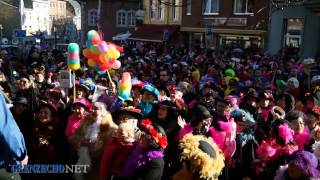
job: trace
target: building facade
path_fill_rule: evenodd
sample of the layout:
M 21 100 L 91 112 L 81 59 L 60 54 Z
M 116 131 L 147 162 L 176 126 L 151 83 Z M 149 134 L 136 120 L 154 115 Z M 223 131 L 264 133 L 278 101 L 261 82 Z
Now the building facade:
M 269 32 L 269 41 L 268 50 L 272 53 L 276 53 L 283 48 L 294 48 L 298 51 L 300 56 L 305 57 L 315 57 L 320 55 L 320 49 L 319 45 L 320 35 L 320 1 L 312 0 L 302 1 L 304 0 L 297 0 L 293 3 L 289 4 L 284 1 L 280 1 L 272 7 L 271 16 L 271 22 Z
M 190 0 L 184 0 L 184 5 L 182 11 L 182 19 L 181 30 L 184 35 L 184 43 L 191 45 L 194 44 L 198 44 L 202 46 L 219 48 L 224 47 L 233 46 L 245 48 L 255 46 L 263 48 L 265 43 L 268 22 L 269 10 L 269 1 L 265 0 Z
M 100 8 L 99 5 L 99 0 L 86 0 L 85 2 L 84 17 L 85 33 L 92 29 L 100 29 L 103 34 L 103 38 L 106 40 L 110 40 L 116 35 L 134 31 L 136 24 L 136 13 L 142 5 L 140 0 L 116 0 L 118 1 L 110 0 L 100 0 Z M 99 7 L 100 9 L 100 16 L 99 13 Z

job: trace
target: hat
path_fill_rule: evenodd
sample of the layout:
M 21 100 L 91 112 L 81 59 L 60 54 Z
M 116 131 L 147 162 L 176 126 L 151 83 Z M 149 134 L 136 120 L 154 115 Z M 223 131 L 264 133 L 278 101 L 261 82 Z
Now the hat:
M 314 82 L 320 81 L 320 75 L 315 75 L 317 76 L 313 76 L 311 80 L 311 83 L 316 83 Z
M 142 119 L 143 115 L 144 114 L 142 114 L 140 109 L 136 109 L 133 107 L 125 107 L 121 108 L 121 109 L 114 112 L 113 115 L 115 119 L 119 119 L 119 116 L 122 114 L 127 114 L 132 116 L 138 119 L 138 120 Z
M 48 102 L 43 100 L 41 100 L 39 104 L 38 109 L 39 111 L 41 108 L 42 107 L 48 107 L 51 111 L 54 117 L 57 113 L 57 108 L 55 106 Z
M 226 99 L 220 96 L 218 96 L 215 98 L 216 102 L 221 102 L 229 106 L 231 106 L 231 103 L 229 99 Z
M 236 75 L 235 71 L 233 69 L 229 68 L 225 71 L 226 76 L 235 77 Z
M 92 105 L 91 104 L 87 99 L 83 98 L 78 98 L 80 99 L 76 99 L 73 104 L 74 107 L 76 104 L 80 104 L 81 105 L 88 110 L 90 110 Z
M 164 91 L 167 97 L 170 97 L 170 93 L 168 89 L 163 85 L 159 85 L 161 86 L 157 86 L 157 89 L 160 91 Z
M 259 94 L 259 99 L 264 99 L 273 100 L 273 96 L 271 92 L 267 91 L 264 91 Z
M 26 97 L 20 96 L 16 98 L 15 99 L 13 103 L 16 104 L 21 104 L 27 106 L 29 105 Z
M 289 82 L 293 82 L 295 88 L 299 88 L 299 80 L 298 82 L 297 78 L 292 77 L 288 79 L 287 82 L 288 83 Z
M 252 126 L 256 124 L 256 123 L 252 115 L 249 113 L 241 109 L 237 109 L 233 110 L 230 114 L 231 118 L 232 116 L 236 122 L 243 125 L 248 126 Z
M 214 118 L 213 117 L 206 107 L 203 105 L 197 105 L 195 108 L 191 109 L 191 114 L 196 116 L 197 118 L 197 119 L 201 120 L 210 118 Z
M 154 87 L 150 85 L 144 85 L 141 90 L 142 95 L 144 91 L 147 91 L 153 94 L 156 99 L 158 100 L 159 96 L 160 96 L 160 92 Z
M 305 65 L 309 65 L 315 63 L 315 59 L 311 58 L 307 58 L 303 60 L 303 64 Z
M 165 106 L 172 109 L 176 109 L 177 108 L 175 104 L 173 102 L 166 100 L 163 101 L 158 104 L 161 106 Z
M 258 96 L 256 90 L 252 88 L 251 88 L 246 92 L 248 93 L 245 93 L 244 97 L 243 95 L 243 100 L 249 99 L 249 98 L 253 97 L 254 98 L 258 98 Z
M 289 163 L 294 165 L 300 169 L 304 175 L 308 177 L 312 177 L 316 178 L 320 176 L 320 173 L 318 169 L 317 168 L 318 164 L 318 160 L 314 154 L 310 152 L 306 151 L 299 151 L 301 150 L 294 152 L 289 158 Z
M 211 138 L 207 138 L 199 135 L 187 134 L 180 142 L 179 146 L 182 151 L 180 159 L 190 163 L 190 168 L 193 173 L 196 172 L 198 173 L 201 179 L 210 179 L 217 180 L 223 169 L 225 165 L 224 162 L 224 157 L 222 153 L 215 143 L 214 144 Z
M 153 148 L 158 149 L 164 149 L 167 147 L 168 143 L 166 134 L 163 128 L 155 123 L 148 119 L 144 119 L 140 122 L 139 127 L 139 129 L 144 132 L 150 135 L 151 137 L 150 141 L 151 140 L 150 144 Z

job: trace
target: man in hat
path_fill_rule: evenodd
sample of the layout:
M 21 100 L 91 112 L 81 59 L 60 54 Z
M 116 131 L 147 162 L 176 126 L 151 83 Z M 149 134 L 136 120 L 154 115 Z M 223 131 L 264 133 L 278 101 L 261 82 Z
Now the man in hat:
M 157 103 L 160 95 L 159 91 L 154 87 L 150 85 L 146 85 L 141 89 L 142 95 L 142 99 L 140 103 L 139 102 L 139 107 L 144 115 L 144 116 L 148 116 Z
M 33 126 L 32 127 L 33 123 L 29 120 L 31 119 L 29 118 L 33 116 L 31 111 L 28 108 L 29 105 L 26 97 L 20 96 L 15 99 L 13 103 L 13 107 L 10 108 L 12 114 L 25 139 L 27 148 L 30 142 Z

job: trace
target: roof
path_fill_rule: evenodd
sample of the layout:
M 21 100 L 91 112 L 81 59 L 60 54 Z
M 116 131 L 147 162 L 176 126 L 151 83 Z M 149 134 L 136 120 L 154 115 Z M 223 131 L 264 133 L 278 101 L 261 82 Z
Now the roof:
M 159 25 L 145 24 L 141 26 L 135 31 L 131 33 L 133 34 L 127 39 L 130 40 L 140 41 L 155 42 L 163 42 L 164 31 L 167 30 L 168 30 L 169 37 L 168 38 L 179 29 L 179 26 L 175 25 Z

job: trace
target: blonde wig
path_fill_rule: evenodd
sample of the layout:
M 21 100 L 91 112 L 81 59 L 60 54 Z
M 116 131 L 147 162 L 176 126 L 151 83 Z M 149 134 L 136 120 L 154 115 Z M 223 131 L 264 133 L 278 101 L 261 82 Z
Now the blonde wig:
M 203 179 L 217 180 L 219 175 L 220 175 L 225 165 L 224 162 L 224 157 L 222 153 L 219 149 L 216 144 L 214 144 L 212 139 L 200 135 L 196 135 L 188 134 L 182 140 L 179 145 L 182 150 L 181 159 L 182 160 L 190 162 L 190 168 L 193 173 L 198 173 L 200 177 L 198 178 Z M 214 157 L 211 156 L 199 148 L 201 140 L 209 144 L 214 151 L 215 154 Z

